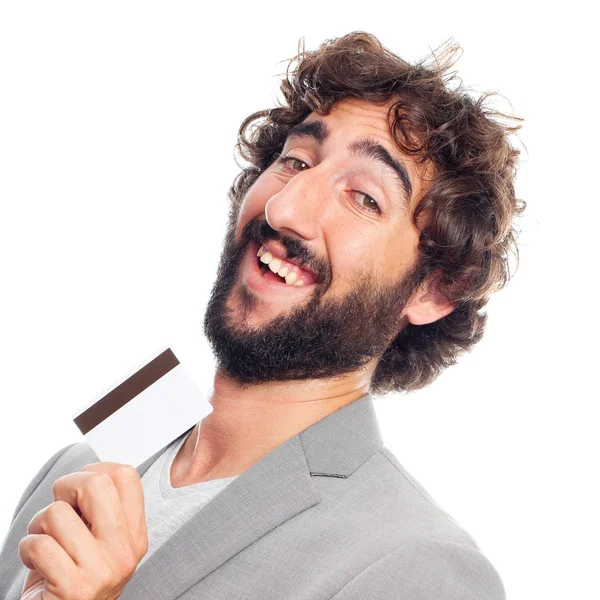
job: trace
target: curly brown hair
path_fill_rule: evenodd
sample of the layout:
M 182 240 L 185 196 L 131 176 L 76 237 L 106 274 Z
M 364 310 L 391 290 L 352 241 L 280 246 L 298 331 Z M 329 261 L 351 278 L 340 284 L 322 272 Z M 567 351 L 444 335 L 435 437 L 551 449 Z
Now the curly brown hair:
M 424 281 L 435 272 L 442 290 L 455 307 L 451 313 L 434 322 L 418 326 L 408 323 L 391 342 L 382 356 L 372 377 L 370 392 L 375 395 L 419 389 L 429 384 L 462 353 L 469 351 L 482 338 L 488 314 L 481 312 L 491 293 L 504 287 L 510 279 L 509 252 L 514 252 L 518 263 L 517 233 L 512 221 L 526 209 L 526 202 L 515 197 L 514 181 L 519 153 L 511 144 L 508 137 L 519 129 L 521 118 L 496 111 L 489 106 L 489 99 L 500 94 L 487 92 L 474 99 L 454 72 L 449 71 L 456 61 L 461 47 L 450 40 L 420 62 L 410 64 L 385 48 L 375 36 L 359 31 L 324 42 L 316 51 L 305 51 L 303 38 L 299 42 L 298 55 L 291 59 L 280 85 L 284 101 L 277 100 L 278 107 L 253 113 L 241 123 L 236 150 L 248 164 L 236 178 L 229 191 L 229 200 L 238 207 L 248 189 L 280 153 L 290 128 L 304 120 L 312 111 L 326 116 L 335 103 L 345 98 L 356 97 L 381 105 L 389 104 L 390 133 L 398 149 L 420 164 L 430 161 L 436 175 L 413 212 L 412 219 L 420 234 L 418 249 L 419 281 Z

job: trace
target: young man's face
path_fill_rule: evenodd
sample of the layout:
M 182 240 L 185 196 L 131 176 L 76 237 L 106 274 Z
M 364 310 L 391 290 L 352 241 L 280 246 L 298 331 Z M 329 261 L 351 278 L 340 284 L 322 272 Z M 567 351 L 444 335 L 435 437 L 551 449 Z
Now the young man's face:
M 223 252 L 220 269 L 205 316 L 205 331 L 222 368 L 241 382 L 329 377 L 354 370 L 375 356 L 380 356 L 396 333 L 415 287 L 411 277 L 416 266 L 419 232 L 411 222 L 411 213 L 424 188 L 418 166 L 395 148 L 390 134 L 386 108 L 356 99 L 347 99 L 335 105 L 327 117 L 312 113 L 287 139 L 279 158 L 290 157 L 283 163 L 275 161 L 253 184 L 234 213 Z M 293 286 L 274 274 L 265 277 L 260 268 L 263 263 L 256 255 L 263 241 L 275 256 L 293 256 L 313 274 L 304 276 L 305 285 L 295 285 L 304 277 L 301 269 Z M 407 320 L 426 322 L 433 314 L 429 306 L 429 314 L 406 312 Z M 273 265 L 284 274 L 285 261 Z

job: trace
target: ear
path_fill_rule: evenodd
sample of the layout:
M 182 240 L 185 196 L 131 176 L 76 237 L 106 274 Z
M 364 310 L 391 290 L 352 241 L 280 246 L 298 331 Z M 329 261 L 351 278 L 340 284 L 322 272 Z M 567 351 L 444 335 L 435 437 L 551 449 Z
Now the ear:
M 441 286 L 438 278 L 438 274 L 434 272 L 427 282 L 420 287 L 413 298 L 407 305 L 403 312 L 404 315 L 411 324 L 418 325 L 428 324 L 440 319 L 453 311 L 455 307 L 440 290 Z

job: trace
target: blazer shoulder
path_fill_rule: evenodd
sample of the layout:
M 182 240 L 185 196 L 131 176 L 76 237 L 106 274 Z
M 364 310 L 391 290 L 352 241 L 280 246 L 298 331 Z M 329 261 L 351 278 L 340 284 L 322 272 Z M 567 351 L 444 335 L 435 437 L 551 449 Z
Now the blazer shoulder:
M 419 506 L 421 511 L 422 510 L 438 523 L 441 529 L 437 530 L 439 535 L 442 531 L 446 531 L 449 535 L 448 541 L 452 541 L 460 543 L 466 542 L 472 546 L 475 550 L 481 550 L 475 539 L 446 511 L 442 507 L 416 478 L 410 474 L 393 453 L 385 446 L 380 449 L 381 456 L 385 457 L 387 465 L 394 470 L 403 488 L 411 490 L 411 497 L 414 498 L 414 504 Z
M 416 598 L 426 600 L 506 600 L 505 588 L 498 573 L 488 559 L 477 549 L 461 543 L 421 538 L 407 541 L 397 548 L 381 557 L 354 577 L 334 596 L 331 600 L 363 600 L 367 598 L 376 598 L 380 600 L 396 600 L 400 598 Z
M 90 448 L 86 442 L 74 442 L 63 447 L 51 456 L 39 469 L 23 492 L 15 509 L 11 521 L 12 526 L 17 516 L 29 498 L 47 476 L 53 468 L 55 469 L 59 467 L 61 462 L 70 457 L 73 452 L 81 451 L 83 452 Z
M 12 519 L 0 548 L 0 598 L 8 598 L 9 590 L 13 589 L 10 597 L 18 597 L 16 588 L 22 585 L 23 564 L 19 557 L 18 550 L 19 541 L 27 534 L 28 523 L 35 514 L 46 505 L 53 501 L 52 487 L 55 480 L 63 475 L 79 468 L 90 462 L 91 448 L 87 442 L 80 442 L 66 445 L 50 456 L 33 477 L 23 492 L 13 514 Z

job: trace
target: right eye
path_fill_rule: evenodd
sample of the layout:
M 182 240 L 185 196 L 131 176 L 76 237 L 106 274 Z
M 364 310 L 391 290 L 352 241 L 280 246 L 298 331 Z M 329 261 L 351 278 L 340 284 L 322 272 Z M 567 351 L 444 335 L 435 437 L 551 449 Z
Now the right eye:
M 309 168 L 306 162 L 291 155 L 284 156 L 279 156 L 276 161 L 283 166 L 285 170 L 290 169 L 295 172 L 305 170 L 304 168 L 300 169 L 296 169 L 293 165 L 295 163 L 299 163 L 307 168 Z

